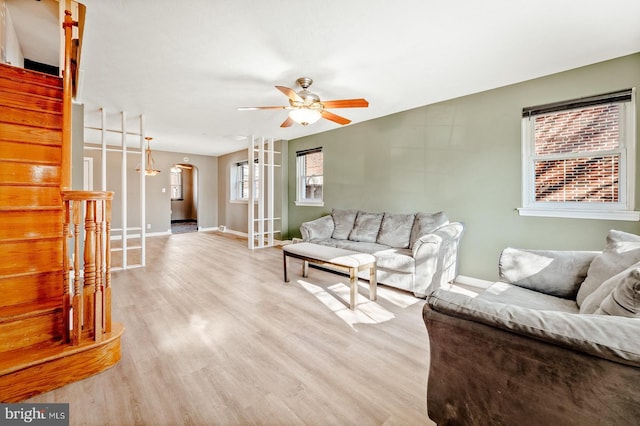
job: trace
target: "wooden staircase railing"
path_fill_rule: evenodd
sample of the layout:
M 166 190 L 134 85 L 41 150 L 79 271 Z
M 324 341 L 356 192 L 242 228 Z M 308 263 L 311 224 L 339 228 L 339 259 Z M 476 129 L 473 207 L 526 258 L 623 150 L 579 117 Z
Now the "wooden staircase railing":
M 76 346 L 86 339 L 101 341 L 104 333 L 112 332 L 111 312 L 110 232 L 111 228 L 111 206 L 114 192 L 106 191 L 62 191 L 64 207 L 63 237 L 63 261 L 64 279 L 63 298 L 64 319 L 67 333 L 65 340 Z M 81 270 L 81 258 L 84 262 Z M 85 248 L 81 248 L 83 242 Z

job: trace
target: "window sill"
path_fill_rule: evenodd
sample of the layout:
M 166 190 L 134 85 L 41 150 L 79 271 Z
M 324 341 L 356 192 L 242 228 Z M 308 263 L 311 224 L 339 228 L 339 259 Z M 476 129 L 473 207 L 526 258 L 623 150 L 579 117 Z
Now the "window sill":
M 636 211 L 601 211 L 595 210 L 591 211 L 585 210 L 573 210 L 526 208 L 517 208 L 518 212 L 520 216 L 548 217 L 563 218 L 592 219 L 630 221 L 640 221 L 640 212 Z
M 229 203 L 232 204 L 248 204 L 248 200 L 230 200 Z
M 318 201 L 314 202 L 310 201 L 295 201 L 295 205 L 298 206 L 307 206 L 318 207 L 322 207 L 324 206 L 324 202 L 322 201 Z

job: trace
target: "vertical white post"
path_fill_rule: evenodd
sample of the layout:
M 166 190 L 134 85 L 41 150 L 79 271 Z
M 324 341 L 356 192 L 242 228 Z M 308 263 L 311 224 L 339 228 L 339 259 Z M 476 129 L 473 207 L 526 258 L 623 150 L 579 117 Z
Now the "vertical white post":
M 265 179 L 264 170 L 265 172 L 264 163 L 264 137 L 261 137 L 258 142 L 259 144 L 258 151 L 258 169 L 259 173 L 258 178 L 258 230 L 258 247 L 260 248 L 264 247 L 264 236 L 265 238 L 264 230 L 264 201 L 265 197 L 264 192 L 264 177 Z
M 122 155 L 121 184 L 121 206 L 122 228 L 122 266 L 123 270 L 127 270 L 127 195 L 127 150 L 126 141 L 127 137 L 126 128 L 126 113 L 121 110 L 121 125 L 122 131 L 121 135 Z
M 254 217 L 255 213 L 254 208 L 255 193 L 254 188 L 255 174 L 253 164 L 254 156 L 255 138 L 253 134 L 249 139 L 248 154 L 248 165 L 249 179 L 248 188 L 249 192 L 248 203 L 248 244 L 250 250 L 255 248 L 254 240 L 255 238 L 255 226 Z
M 101 183 L 100 187 L 102 191 L 106 191 L 107 179 L 107 142 L 106 144 L 107 134 L 106 111 L 104 108 L 100 108 L 101 114 Z
M 274 220 L 274 180 L 275 158 L 275 149 L 274 138 L 269 138 L 267 147 L 268 159 L 267 165 L 268 175 L 268 184 L 267 195 L 268 199 L 267 206 L 268 228 L 268 246 L 274 246 L 274 235 L 275 231 Z
M 140 219 L 141 229 L 140 233 L 141 243 L 141 265 L 143 268 L 146 264 L 146 175 L 144 171 L 146 168 L 146 153 L 144 148 L 145 136 L 144 116 L 140 114 L 140 139 L 141 161 L 140 184 Z

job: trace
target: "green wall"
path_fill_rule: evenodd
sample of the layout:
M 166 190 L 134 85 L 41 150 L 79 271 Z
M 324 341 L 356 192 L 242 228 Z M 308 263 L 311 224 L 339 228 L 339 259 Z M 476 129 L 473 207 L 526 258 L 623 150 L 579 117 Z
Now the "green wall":
M 507 246 L 530 248 L 602 250 L 608 229 L 617 229 L 640 234 L 639 222 L 554 218 L 520 217 L 516 210 L 521 204 L 521 112 L 524 107 L 598 94 L 640 85 L 640 53 L 632 55 L 529 81 L 418 108 L 358 124 L 290 141 L 289 146 L 289 238 L 298 236 L 301 222 L 314 219 L 330 212 L 332 208 L 351 208 L 374 212 L 446 211 L 451 221 L 464 221 L 466 228 L 461 247 L 460 274 L 480 279 L 497 280 L 497 262 L 501 250 Z M 322 146 L 324 154 L 324 207 L 295 207 L 295 151 Z M 640 204 L 640 181 L 636 178 L 636 206 Z

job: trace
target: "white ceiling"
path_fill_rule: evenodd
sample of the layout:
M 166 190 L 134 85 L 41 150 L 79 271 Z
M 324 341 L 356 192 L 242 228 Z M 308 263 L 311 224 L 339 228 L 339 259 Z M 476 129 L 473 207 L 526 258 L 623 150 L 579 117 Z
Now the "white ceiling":
M 153 137 L 152 149 L 212 155 L 219 155 L 245 148 L 248 134 L 288 140 L 341 127 L 324 119 L 310 126 L 278 127 L 286 119 L 286 111 L 236 111 L 239 106 L 287 105 L 287 98 L 273 87 L 277 84 L 295 88 L 295 80 L 303 75 L 315 79 L 311 89 L 324 100 L 365 97 L 371 104 L 367 109 L 332 109 L 356 123 L 393 113 L 606 60 L 640 51 L 640 0 L 539 0 L 532 2 L 505 0 L 451 0 L 446 2 L 429 0 L 327 0 L 314 2 L 299 0 L 194 0 L 190 1 L 148 0 L 84 0 L 87 10 L 81 67 L 82 77 L 80 101 L 85 104 L 87 124 L 95 125 L 100 106 L 112 113 L 126 111 L 128 118 L 144 113 L 146 134 Z M 34 0 L 7 0 L 11 8 L 16 3 L 40 3 Z

